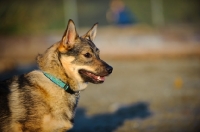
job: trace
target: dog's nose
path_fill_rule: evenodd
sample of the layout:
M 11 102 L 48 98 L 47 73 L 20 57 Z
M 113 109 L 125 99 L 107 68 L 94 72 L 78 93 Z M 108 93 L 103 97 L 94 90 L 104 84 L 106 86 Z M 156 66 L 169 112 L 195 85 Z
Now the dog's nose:
M 114 69 L 110 66 L 106 66 L 108 67 L 106 69 L 109 74 L 111 74 L 113 70 Z

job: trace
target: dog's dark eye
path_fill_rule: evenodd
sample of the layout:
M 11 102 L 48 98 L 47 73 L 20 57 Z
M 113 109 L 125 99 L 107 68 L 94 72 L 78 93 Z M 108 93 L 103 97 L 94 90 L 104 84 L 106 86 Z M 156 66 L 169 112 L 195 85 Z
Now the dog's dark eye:
M 85 53 L 84 56 L 87 58 L 91 58 L 93 56 L 89 53 Z

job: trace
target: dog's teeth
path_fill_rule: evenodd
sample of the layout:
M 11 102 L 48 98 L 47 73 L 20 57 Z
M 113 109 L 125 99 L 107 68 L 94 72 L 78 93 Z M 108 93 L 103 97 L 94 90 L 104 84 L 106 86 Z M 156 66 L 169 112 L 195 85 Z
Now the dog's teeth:
M 101 79 L 99 75 L 97 79 L 100 80 Z

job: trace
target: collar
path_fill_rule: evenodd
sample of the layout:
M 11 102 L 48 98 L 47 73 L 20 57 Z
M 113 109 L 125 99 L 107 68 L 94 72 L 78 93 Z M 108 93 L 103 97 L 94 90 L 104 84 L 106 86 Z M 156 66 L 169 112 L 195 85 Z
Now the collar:
M 44 75 L 48 78 L 54 83 L 65 90 L 67 92 L 71 94 L 75 94 L 80 92 L 79 91 L 77 92 L 74 91 L 69 87 L 70 86 L 61 80 L 48 73 L 43 72 Z

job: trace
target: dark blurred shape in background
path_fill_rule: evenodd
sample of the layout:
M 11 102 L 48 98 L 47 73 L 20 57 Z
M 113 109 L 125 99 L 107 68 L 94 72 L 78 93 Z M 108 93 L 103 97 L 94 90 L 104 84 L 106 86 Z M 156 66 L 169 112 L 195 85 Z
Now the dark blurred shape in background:
M 94 41 L 96 45 L 101 51 L 101 58 L 113 66 L 114 70 L 111 76 L 107 78 L 104 84 L 100 85 L 91 85 L 82 93 L 75 122 L 75 127 L 72 132 L 88 130 L 98 132 L 105 131 L 128 132 L 132 131 L 143 132 L 200 132 L 200 24 L 200 0 L 39 0 L 0 0 L 0 80 L 8 78 L 12 76 L 25 73 L 37 68 L 35 63 L 35 59 L 38 53 L 42 53 L 54 43 L 60 40 L 66 28 L 67 22 L 70 18 L 74 20 L 80 36 L 90 28 L 95 22 L 99 23 L 96 39 Z M 145 118 L 142 118 L 143 114 Z
M 134 17 L 133 12 L 132 14 L 129 8 L 128 8 L 122 0 L 111 0 L 110 5 L 110 9 L 107 11 L 106 16 L 106 17 L 108 21 L 109 22 L 113 24 L 124 25 L 130 24 L 134 24 L 136 22 L 136 18 Z

